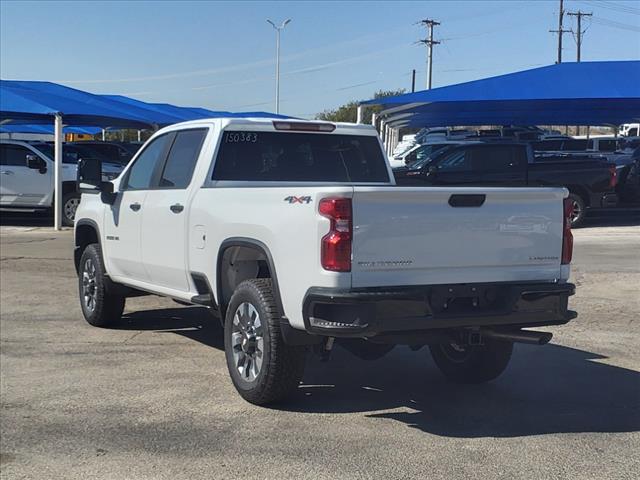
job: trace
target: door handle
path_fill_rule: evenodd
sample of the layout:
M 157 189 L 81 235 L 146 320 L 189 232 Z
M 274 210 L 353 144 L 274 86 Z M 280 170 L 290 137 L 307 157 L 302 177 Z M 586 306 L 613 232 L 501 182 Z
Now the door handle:
M 138 203 L 136 202 L 129 205 L 130 208 L 135 212 L 139 211 L 141 207 L 140 203 Z
M 178 203 L 170 206 L 170 210 L 174 213 L 180 213 L 184 210 L 184 206 Z

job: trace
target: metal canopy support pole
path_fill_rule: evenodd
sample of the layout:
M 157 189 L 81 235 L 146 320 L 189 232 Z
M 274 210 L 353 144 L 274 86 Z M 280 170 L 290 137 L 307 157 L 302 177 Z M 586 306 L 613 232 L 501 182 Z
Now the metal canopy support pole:
M 63 130 L 62 116 L 58 114 L 59 115 L 55 115 L 54 126 L 54 230 L 60 230 L 62 226 L 62 152 Z
M 137 130 L 137 141 L 140 142 L 141 142 L 141 130 Z
M 371 119 L 371 123 L 377 130 L 377 123 L 376 125 L 377 119 L 377 114 L 375 113 L 373 113 Z
M 363 114 L 364 106 L 362 105 L 358 105 L 357 108 L 357 116 L 356 123 L 361 124 L 363 123 Z
M 106 141 L 106 129 L 104 128 L 102 128 L 102 141 Z

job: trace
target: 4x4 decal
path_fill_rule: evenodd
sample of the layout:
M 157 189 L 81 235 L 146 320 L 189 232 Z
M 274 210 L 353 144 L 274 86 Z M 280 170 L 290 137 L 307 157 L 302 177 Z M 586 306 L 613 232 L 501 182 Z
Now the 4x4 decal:
M 290 204 L 300 203 L 301 204 L 309 204 L 312 200 L 313 199 L 309 196 L 289 196 L 284 199 L 284 201 L 289 203 Z

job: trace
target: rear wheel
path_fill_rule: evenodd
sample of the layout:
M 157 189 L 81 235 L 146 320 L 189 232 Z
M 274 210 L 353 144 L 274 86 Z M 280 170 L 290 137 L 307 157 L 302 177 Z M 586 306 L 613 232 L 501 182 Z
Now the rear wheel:
M 79 268 L 79 295 L 83 316 L 89 324 L 99 327 L 106 327 L 116 323 L 121 318 L 125 304 L 125 297 L 111 294 L 106 290 L 105 269 L 99 244 L 90 244 L 85 249 L 82 255 Z
M 242 282 L 236 289 L 227 308 L 224 331 L 227 366 L 233 383 L 239 394 L 250 403 L 262 405 L 282 400 L 293 392 L 298 386 L 303 376 L 306 352 L 304 347 L 286 345 L 280 331 L 280 317 L 273 293 L 271 279 L 252 279 Z
M 70 227 L 74 225 L 75 214 L 80 203 L 80 194 L 77 192 L 69 192 L 63 196 L 62 203 L 62 224 Z
M 581 226 L 584 220 L 586 213 L 586 209 L 585 202 L 582 197 L 574 193 L 570 193 L 568 197 L 571 200 L 573 212 L 571 216 L 571 227 L 574 228 Z
M 476 383 L 483 383 L 497 378 L 506 368 L 510 360 L 513 349 L 513 343 L 491 339 L 484 339 L 484 345 L 468 345 L 453 343 L 430 345 L 430 351 L 436 365 L 447 378 L 455 382 L 471 384 Z

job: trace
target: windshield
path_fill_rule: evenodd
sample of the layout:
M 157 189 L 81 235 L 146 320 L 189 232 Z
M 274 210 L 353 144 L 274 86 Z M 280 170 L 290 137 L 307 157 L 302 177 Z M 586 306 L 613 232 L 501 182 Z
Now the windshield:
M 377 137 L 370 136 L 308 133 L 255 132 L 245 131 L 225 131 L 223 135 L 213 174 L 213 180 L 262 181 L 337 182 L 389 183 L 389 176 L 386 164 Z
M 63 154 L 63 158 L 62 162 L 65 164 L 76 164 L 80 158 L 86 159 L 91 158 L 99 159 L 104 163 L 113 163 L 107 157 L 87 148 L 80 147 L 76 145 L 63 145 L 62 150 Z M 54 161 L 54 148 L 53 144 L 47 143 L 37 143 L 32 145 L 32 146 L 42 152 L 45 156 Z

